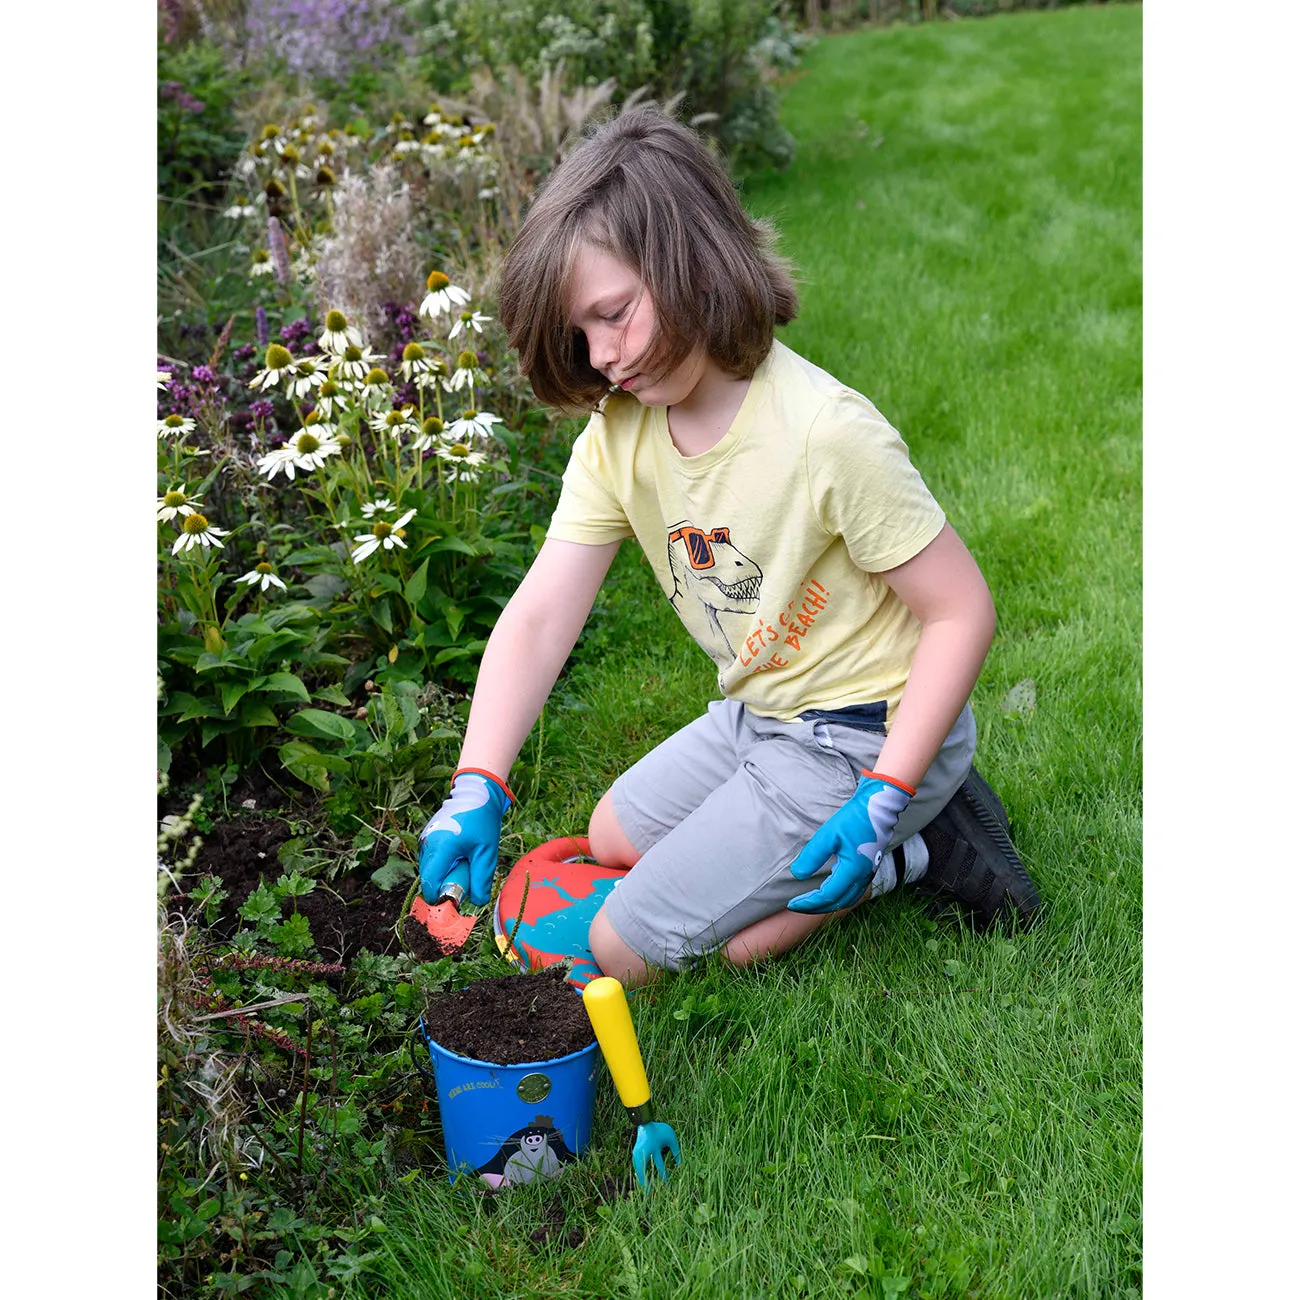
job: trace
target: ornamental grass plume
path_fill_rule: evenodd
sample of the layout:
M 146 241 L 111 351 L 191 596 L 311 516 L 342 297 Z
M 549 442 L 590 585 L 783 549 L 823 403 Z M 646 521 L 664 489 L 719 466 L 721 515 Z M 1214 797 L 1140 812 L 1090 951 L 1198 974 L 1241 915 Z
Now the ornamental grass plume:
M 340 311 L 370 339 L 380 334 L 385 324 L 384 302 L 406 300 L 412 284 L 422 278 L 422 257 L 414 237 L 410 189 L 391 164 L 378 164 L 367 173 L 345 174 L 334 189 L 334 230 L 321 241 L 316 264 L 316 292 L 322 318 L 331 308 Z
M 276 276 L 279 282 L 287 288 L 292 282 L 294 277 L 287 243 L 279 219 L 271 215 L 268 219 L 268 245 Z

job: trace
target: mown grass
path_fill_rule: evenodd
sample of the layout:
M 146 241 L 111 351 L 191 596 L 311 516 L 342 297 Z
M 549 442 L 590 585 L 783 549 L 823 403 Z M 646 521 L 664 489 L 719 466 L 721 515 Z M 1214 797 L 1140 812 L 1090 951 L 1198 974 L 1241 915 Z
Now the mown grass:
M 915 460 L 986 572 L 1001 614 L 998 636 L 976 692 L 981 767 L 1005 798 L 1021 850 L 1050 905 L 1042 925 L 1025 937 L 979 937 L 893 894 L 780 961 L 746 972 L 711 964 L 636 995 L 633 1010 L 658 1107 L 681 1137 L 685 1163 L 650 1194 L 602 1199 L 602 1178 L 628 1179 L 627 1127 L 610 1083 L 603 1083 L 591 1153 L 559 1182 L 490 1199 L 455 1193 L 435 1174 L 384 1196 L 385 1247 L 350 1295 L 450 1296 L 1129 1296 L 1141 1288 L 1140 441 L 1140 8 L 1111 5 L 858 33 L 821 41 L 787 89 L 784 119 L 800 143 L 791 171 L 747 178 L 749 206 L 775 217 L 805 280 L 802 314 L 785 341 L 870 396 L 907 438 Z M 582 829 L 595 799 L 623 766 L 700 711 L 713 692 L 712 667 L 687 640 L 633 548 L 625 547 L 576 658 L 529 749 L 537 774 L 510 828 L 532 841 Z M 584 1237 L 579 1247 L 530 1240 L 555 1196 Z M 1000 708 L 1009 688 L 1032 678 L 1037 708 L 1014 717 Z

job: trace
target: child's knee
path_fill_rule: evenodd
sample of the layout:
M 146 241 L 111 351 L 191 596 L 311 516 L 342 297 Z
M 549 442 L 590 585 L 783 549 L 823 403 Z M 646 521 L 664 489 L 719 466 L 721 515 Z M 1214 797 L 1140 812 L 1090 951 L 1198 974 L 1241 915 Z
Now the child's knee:
M 612 976 L 628 987 L 633 987 L 652 981 L 658 973 L 657 968 L 649 965 L 624 942 L 614 929 L 602 907 L 593 919 L 589 929 L 588 944 L 597 965 L 604 974 Z
M 600 799 L 590 819 L 588 835 L 592 856 L 604 867 L 632 867 L 639 859 L 640 855 L 631 844 L 622 828 L 614 811 L 611 795 L 608 790 Z

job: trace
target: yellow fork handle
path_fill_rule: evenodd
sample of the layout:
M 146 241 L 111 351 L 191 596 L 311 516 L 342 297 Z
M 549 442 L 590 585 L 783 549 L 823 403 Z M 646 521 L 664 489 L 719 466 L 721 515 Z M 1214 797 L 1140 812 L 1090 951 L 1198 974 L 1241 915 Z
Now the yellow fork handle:
M 590 981 L 583 991 L 583 1001 L 622 1103 L 630 1111 L 646 1106 L 650 1098 L 650 1090 L 623 986 L 616 978 L 602 976 Z

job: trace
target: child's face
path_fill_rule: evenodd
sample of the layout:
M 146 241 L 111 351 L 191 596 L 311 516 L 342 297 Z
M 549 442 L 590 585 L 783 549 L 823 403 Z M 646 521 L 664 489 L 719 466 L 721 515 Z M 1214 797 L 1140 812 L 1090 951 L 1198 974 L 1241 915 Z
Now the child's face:
M 583 242 L 575 262 L 570 301 L 570 322 L 585 335 L 591 364 L 611 383 L 629 392 L 645 405 L 668 406 L 680 404 L 695 390 L 708 365 L 707 352 L 699 346 L 677 368 L 665 375 L 636 372 L 634 366 L 654 335 L 655 313 L 652 297 L 635 271 L 618 257 L 607 251 Z

